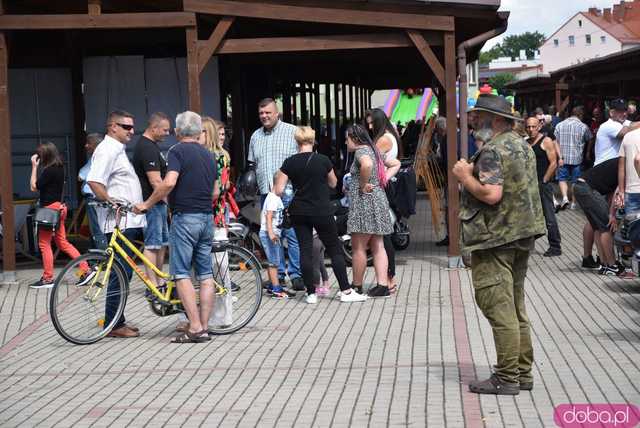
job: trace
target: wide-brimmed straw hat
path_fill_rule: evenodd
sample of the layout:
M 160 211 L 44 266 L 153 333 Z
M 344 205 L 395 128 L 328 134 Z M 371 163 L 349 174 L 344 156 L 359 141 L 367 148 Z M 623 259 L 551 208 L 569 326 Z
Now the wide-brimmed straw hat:
M 469 112 L 474 111 L 485 111 L 491 113 L 513 120 L 522 121 L 523 119 L 514 115 L 512 109 L 512 105 L 505 97 L 491 94 L 480 94 L 474 107 L 468 110 Z

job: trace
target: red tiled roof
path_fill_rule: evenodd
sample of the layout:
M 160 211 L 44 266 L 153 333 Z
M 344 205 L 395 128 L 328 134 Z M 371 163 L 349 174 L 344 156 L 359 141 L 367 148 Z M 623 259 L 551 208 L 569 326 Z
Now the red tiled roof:
M 640 43 L 640 0 L 635 0 L 630 2 L 622 2 L 613 6 L 613 10 L 609 13 L 593 8 L 586 12 L 580 13 L 622 43 Z M 608 18 L 604 17 L 608 14 Z

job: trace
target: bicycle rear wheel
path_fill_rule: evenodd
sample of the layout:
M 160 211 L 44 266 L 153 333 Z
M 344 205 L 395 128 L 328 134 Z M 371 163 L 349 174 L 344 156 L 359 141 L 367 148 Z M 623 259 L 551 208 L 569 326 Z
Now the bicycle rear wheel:
M 216 302 L 214 306 L 213 323 L 210 322 L 209 331 L 214 334 L 230 334 L 244 327 L 253 319 L 259 308 L 262 297 L 262 282 L 260 264 L 255 257 L 246 249 L 230 244 L 214 244 L 212 258 L 214 269 L 214 279 L 225 288 L 227 294 L 216 296 Z
M 57 277 L 50 296 L 49 307 L 52 322 L 57 332 L 66 340 L 72 343 L 81 345 L 94 343 L 107 335 L 112 329 L 124 311 L 128 292 L 127 279 L 122 269 L 114 260 L 111 270 L 110 277 L 115 277 L 114 285 L 110 289 L 105 281 L 105 274 L 109 257 L 103 254 L 94 254 L 90 253 L 81 256 L 67 264 Z M 110 309 L 111 319 L 105 324 L 107 300 L 111 303 Z M 89 276 L 82 277 L 85 264 L 89 267 Z

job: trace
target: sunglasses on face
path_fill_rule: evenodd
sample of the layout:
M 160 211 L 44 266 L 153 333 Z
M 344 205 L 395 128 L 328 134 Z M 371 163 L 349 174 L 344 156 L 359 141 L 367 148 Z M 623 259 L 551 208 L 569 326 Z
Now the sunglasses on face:
M 125 124 L 117 123 L 116 121 L 116 125 L 120 126 L 122 128 L 127 131 L 130 131 L 134 129 L 134 125 Z

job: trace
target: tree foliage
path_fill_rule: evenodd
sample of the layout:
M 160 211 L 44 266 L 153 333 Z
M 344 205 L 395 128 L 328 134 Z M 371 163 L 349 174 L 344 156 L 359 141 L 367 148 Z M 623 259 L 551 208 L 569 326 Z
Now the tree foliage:
M 537 49 L 541 46 L 545 39 L 545 35 L 537 31 L 533 32 L 527 32 L 517 35 L 512 35 L 508 36 L 500 43 L 495 45 L 490 49 L 480 53 L 480 64 L 488 64 L 490 61 L 499 57 L 510 57 L 513 59 L 518 58 L 520 54 L 520 50 L 525 50 L 527 58 L 529 59 L 533 58 Z
M 515 80 L 515 76 L 510 73 L 500 73 L 488 79 L 488 82 L 491 87 L 497 90 L 498 93 L 502 95 L 510 95 L 512 91 L 505 89 L 505 86 Z

